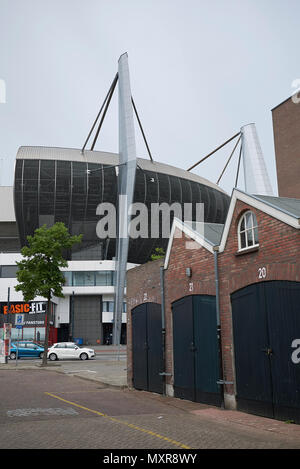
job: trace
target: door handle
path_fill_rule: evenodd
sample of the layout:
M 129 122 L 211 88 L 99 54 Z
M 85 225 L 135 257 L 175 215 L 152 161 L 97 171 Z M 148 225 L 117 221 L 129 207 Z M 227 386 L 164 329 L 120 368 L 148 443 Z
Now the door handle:
M 270 348 L 264 348 L 263 350 L 262 348 L 262 353 L 263 351 L 266 355 L 271 356 L 273 354 L 273 350 Z
M 197 349 L 194 344 L 193 341 L 190 345 L 190 346 L 189 350 L 193 352 L 195 352 Z

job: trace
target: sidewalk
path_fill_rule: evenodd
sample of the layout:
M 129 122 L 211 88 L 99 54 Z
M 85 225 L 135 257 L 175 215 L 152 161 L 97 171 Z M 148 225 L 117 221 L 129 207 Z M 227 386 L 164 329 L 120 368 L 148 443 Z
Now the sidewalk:
M 92 347 L 95 351 L 97 356 L 101 356 L 101 359 L 93 359 L 85 361 L 77 360 L 67 361 L 61 360 L 53 362 L 48 361 L 47 367 L 41 367 L 41 360 L 30 361 L 26 358 L 22 358 L 17 361 L 9 359 L 7 364 L 0 363 L 0 370 L 13 370 L 15 371 L 29 369 L 52 371 L 76 376 L 80 378 L 98 382 L 110 386 L 124 389 L 127 388 L 127 368 L 126 345 L 121 345 L 120 347 L 114 346 L 97 345 Z

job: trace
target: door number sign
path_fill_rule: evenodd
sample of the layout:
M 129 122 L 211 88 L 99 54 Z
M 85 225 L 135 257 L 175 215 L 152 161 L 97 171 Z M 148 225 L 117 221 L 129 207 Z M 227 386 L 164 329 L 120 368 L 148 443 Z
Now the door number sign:
M 265 279 L 267 275 L 267 271 L 266 267 L 262 267 L 258 268 L 258 278 L 261 279 Z

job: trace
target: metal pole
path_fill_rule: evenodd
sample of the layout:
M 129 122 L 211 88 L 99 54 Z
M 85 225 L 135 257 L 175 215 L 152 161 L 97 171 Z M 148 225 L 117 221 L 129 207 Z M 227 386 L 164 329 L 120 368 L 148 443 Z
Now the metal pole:
M 16 366 L 17 368 L 18 356 L 19 340 L 20 329 L 19 327 L 18 330 L 17 343 L 16 358 Z
M 241 142 L 240 149 L 238 163 L 237 171 L 236 175 L 235 186 L 234 185 L 235 189 L 237 186 L 239 174 L 240 166 L 242 151 L 242 144 Z
M 7 305 L 7 315 L 8 319 L 7 322 L 10 323 L 11 323 L 11 319 L 10 306 L 10 287 L 8 287 Z M 5 363 L 8 363 L 8 356 L 6 356 L 5 359 Z
M 142 135 L 148 152 L 148 154 L 152 162 L 153 162 L 153 159 L 151 154 L 150 149 L 147 142 L 143 128 L 141 124 L 141 122 L 138 114 L 137 111 L 133 98 L 131 97 L 132 104 L 135 112 Z
M 189 171 L 194 168 L 209 157 L 210 156 L 216 152 L 227 144 L 235 138 L 240 135 L 240 132 L 239 132 L 225 142 L 210 153 L 198 162 L 194 164 L 194 165 L 187 169 L 187 171 Z
M 69 334 L 72 341 L 73 341 L 74 327 L 74 294 L 75 296 L 74 291 L 72 291 L 71 302 L 71 316 L 70 320 L 71 330 L 71 334 Z
M 237 147 L 239 142 L 240 142 L 241 136 L 240 136 L 235 145 L 231 153 L 229 158 L 228 159 L 222 172 L 218 179 L 216 184 L 218 185 L 228 165 Z
M 106 105 L 105 109 L 104 110 L 103 115 L 100 122 L 97 130 L 91 147 L 91 151 L 93 151 L 99 135 L 100 130 L 102 126 L 108 108 L 115 89 L 118 79 L 118 74 L 117 74 L 113 82 Z
M 162 374 L 163 381 L 163 395 L 166 395 L 166 381 L 165 350 L 165 340 L 166 336 L 165 323 L 165 303 L 164 282 L 164 266 L 160 266 L 160 277 L 161 299 L 161 309 L 162 331 L 162 349 L 163 369 L 162 371 L 163 375 Z
M 116 78 L 117 77 L 115 77 L 111 85 L 103 103 L 99 111 L 91 129 L 82 148 L 81 152 L 83 153 L 90 137 L 100 116 L 103 109 L 110 93 L 114 82 Z
M 215 274 L 216 296 L 216 310 L 217 332 L 218 351 L 219 359 L 219 381 L 221 388 L 221 408 L 225 408 L 224 395 L 223 369 L 222 351 L 221 332 L 220 312 L 219 297 L 219 285 L 218 262 L 218 246 L 214 246 L 214 262 Z

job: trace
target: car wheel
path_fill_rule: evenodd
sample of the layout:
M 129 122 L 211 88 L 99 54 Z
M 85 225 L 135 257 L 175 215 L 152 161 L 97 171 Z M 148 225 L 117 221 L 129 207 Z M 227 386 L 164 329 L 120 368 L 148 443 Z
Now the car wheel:
M 88 359 L 88 355 L 85 353 L 81 353 L 80 355 L 80 359 L 83 360 L 87 360 Z
M 42 359 L 44 355 L 44 352 L 42 352 L 39 354 L 39 358 Z
M 51 353 L 49 356 L 49 358 L 52 362 L 53 361 L 57 360 L 57 355 L 55 353 Z
M 10 355 L 10 359 L 15 360 L 16 358 L 16 353 L 15 352 L 11 352 Z

